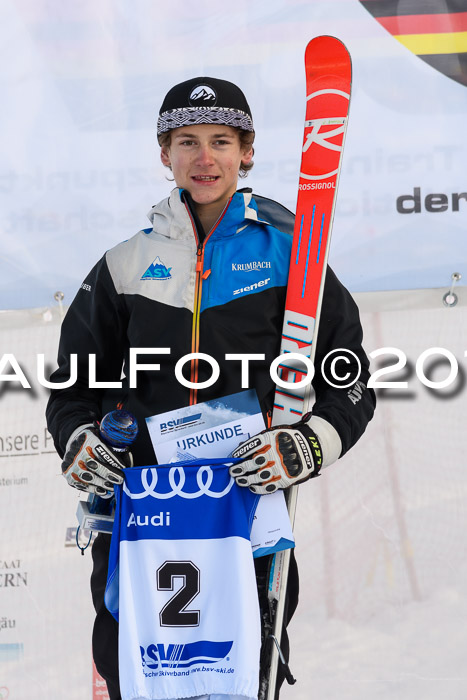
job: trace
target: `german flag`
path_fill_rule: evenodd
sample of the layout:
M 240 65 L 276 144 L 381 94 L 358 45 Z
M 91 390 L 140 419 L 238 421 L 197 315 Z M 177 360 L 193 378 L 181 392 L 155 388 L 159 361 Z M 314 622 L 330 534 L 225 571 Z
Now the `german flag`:
M 407 48 L 431 66 L 456 81 L 467 86 L 467 0 L 360 0 L 361 3 L 380 24 Z

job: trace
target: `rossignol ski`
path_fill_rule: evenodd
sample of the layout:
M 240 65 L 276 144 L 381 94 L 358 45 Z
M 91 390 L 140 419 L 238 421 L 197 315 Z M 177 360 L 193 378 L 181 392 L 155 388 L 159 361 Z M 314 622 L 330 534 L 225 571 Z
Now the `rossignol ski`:
M 305 54 L 306 88 L 306 111 L 297 204 L 281 345 L 281 354 L 287 353 L 287 363 L 280 365 L 278 376 L 291 387 L 276 387 L 272 425 L 295 423 L 311 407 L 312 391 L 310 383 L 305 387 L 295 387 L 293 383 L 301 383 L 307 373 L 302 357 L 306 356 L 313 362 L 318 332 L 319 320 L 342 155 L 347 124 L 351 87 L 351 58 L 344 44 L 334 36 L 319 36 L 309 41 Z M 281 654 L 280 644 L 285 602 L 285 591 L 289 568 L 290 549 L 275 555 L 270 574 L 268 593 L 271 631 L 267 643 L 268 662 L 261 672 L 259 700 L 274 700 L 278 666 Z M 289 514 L 293 526 L 297 500 L 298 486 L 289 489 L 286 495 Z M 295 682 L 286 664 L 286 677 L 289 683 Z

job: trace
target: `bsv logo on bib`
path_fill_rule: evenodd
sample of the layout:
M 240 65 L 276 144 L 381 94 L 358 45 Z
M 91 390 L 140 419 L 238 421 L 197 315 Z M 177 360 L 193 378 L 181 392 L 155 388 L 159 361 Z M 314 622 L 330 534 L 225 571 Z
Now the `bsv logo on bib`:
M 187 668 L 199 664 L 214 664 L 225 659 L 233 645 L 233 641 L 211 641 L 205 640 L 183 644 L 170 644 L 166 645 L 158 643 L 144 646 L 140 646 L 143 668 L 156 669 L 160 668 L 175 669 Z

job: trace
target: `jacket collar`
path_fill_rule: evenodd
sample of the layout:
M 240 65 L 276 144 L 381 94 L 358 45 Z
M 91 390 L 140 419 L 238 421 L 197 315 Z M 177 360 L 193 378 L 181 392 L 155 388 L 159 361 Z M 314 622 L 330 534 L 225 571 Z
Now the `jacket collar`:
M 175 187 L 170 194 L 169 198 L 163 200 L 153 207 L 148 214 L 154 232 L 175 239 L 190 241 L 194 240 L 192 223 L 185 204 L 181 197 L 183 190 Z M 227 235 L 234 235 L 253 221 L 260 222 L 256 205 L 253 198 L 251 189 L 244 188 L 235 192 L 223 218 L 213 235 L 215 238 Z

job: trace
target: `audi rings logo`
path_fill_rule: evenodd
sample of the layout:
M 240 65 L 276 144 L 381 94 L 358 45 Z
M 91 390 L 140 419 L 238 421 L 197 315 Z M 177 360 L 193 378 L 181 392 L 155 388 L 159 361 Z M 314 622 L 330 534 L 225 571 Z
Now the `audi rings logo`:
M 165 492 L 155 491 L 159 480 L 159 470 L 153 467 L 141 470 L 141 484 L 144 490 L 138 493 L 132 493 L 125 483 L 123 487 L 124 492 L 133 500 L 137 500 L 149 496 L 156 499 L 164 500 L 179 496 L 185 499 L 193 499 L 198 498 L 204 495 L 213 498 L 221 498 L 229 493 L 235 480 L 231 477 L 226 487 L 221 491 L 210 490 L 213 480 L 213 470 L 208 466 L 203 466 L 198 469 L 196 476 L 197 491 L 184 491 L 186 480 L 185 467 L 171 467 L 168 471 L 168 482 L 172 490 Z M 190 470 L 194 467 L 188 467 Z
M 1 687 L 0 688 L 0 700 L 7 700 L 9 697 L 9 691 L 7 687 L 3 686 Z
M 300 177 L 307 180 L 323 180 L 337 175 L 347 122 L 348 104 L 350 97 L 349 93 L 336 89 L 324 89 L 311 93 L 307 98 L 307 117 L 305 123 L 305 138 L 303 146 L 303 158 L 302 163 L 304 172 L 300 172 Z M 330 112 L 336 115 L 332 119 L 327 116 Z M 319 171 L 313 170 L 318 167 Z

